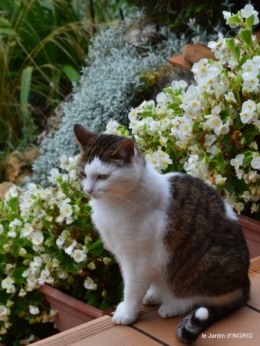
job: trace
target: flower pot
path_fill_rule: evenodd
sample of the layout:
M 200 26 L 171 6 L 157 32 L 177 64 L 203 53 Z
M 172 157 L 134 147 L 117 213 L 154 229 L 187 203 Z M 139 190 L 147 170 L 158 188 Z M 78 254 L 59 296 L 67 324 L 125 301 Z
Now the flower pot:
M 74 327 L 82 324 L 102 316 L 107 315 L 114 311 L 113 307 L 105 310 L 100 310 L 76 299 L 48 285 L 44 285 L 37 290 L 45 294 L 46 298 L 50 305 L 53 310 L 59 311 L 55 318 L 55 322 L 59 331 L 61 332 Z
M 259 256 L 260 256 L 260 222 L 252 219 L 243 215 L 239 215 L 239 219 L 246 239 L 250 253 L 250 257 L 253 258 Z

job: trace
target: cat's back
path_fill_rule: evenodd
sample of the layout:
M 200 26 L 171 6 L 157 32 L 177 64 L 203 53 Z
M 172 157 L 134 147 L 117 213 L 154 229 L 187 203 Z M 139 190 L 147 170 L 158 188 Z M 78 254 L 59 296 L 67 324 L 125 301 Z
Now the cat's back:
M 168 225 L 165 233 L 164 242 L 165 246 L 170 254 L 168 263 L 168 267 L 170 275 L 169 280 L 177 282 L 179 278 L 183 283 L 185 277 L 189 276 L 189 285 L 196 284 L 196 279 L 199 275 L 199 272 L 205 272 L 204 276 L 200 277 L 200 284 L 196 286 L 198 290 L 205 290 L 205 287 L 209 286 L 208 279 L 210 278 L 211 283 L 222 281 L 223 285 L 216 286 L 216 290 L 215 294 L 219 294 L 236 289 L 247 275 L 249 263 L 249 254 L 245 239 L 239 222 L 236 217 L 229 209 L 216 190 L 198 178 L 181 174 L 168 175 L 171 192 L 171 201 L 168 213 Z

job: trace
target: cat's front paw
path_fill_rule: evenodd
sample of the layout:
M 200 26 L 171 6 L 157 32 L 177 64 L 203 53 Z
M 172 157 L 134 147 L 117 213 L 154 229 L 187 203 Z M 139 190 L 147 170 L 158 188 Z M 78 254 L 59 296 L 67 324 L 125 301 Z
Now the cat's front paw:
M 139 311 L 133 311 L 133 309 L 129 308 L 125 302 L 121 302 L 117 307 L 116 311 L 114 314 L 113 318 L 113 322 L 116 324 L 124 325 L 128 325 L 134 322 L 136 319 Z

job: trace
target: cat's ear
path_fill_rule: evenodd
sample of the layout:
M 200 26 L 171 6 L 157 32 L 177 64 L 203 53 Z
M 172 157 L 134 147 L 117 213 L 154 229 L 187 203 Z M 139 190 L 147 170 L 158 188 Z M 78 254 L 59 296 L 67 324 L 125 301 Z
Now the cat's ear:
M 96 134 L 90 131 L 86 128 L 83 126 L 79 124 L 75 124 L 74 127 L 74 135 L 77 142 L 83 149 L 87 144 L 90 139 L 96 136 Z
M 125 139 L 119 146 L 116 150 L 112 155 L 114 157 L 128 163 L 132 161 L 132 159 L 134 156 L 134 150 L 135 146 L 133 140 L 129 139 Z

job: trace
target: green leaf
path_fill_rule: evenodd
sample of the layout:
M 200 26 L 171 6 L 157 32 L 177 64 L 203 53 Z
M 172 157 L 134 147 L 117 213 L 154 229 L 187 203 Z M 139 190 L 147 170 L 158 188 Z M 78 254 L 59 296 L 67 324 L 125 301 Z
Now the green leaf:
M 11 311 L 13 315 L 17 315 L 26 310 L 26 304 L 24 299 L 20 297 L 16 297 L 18 298 L 15 301 L 15 303 L 11 310 Z
M 243 29 L 245 30 L 241 30 L 239 33 L 240 38 L 248 45 L 251 45 L 252 41 L 252 31 L 247 29 Z
M 76 69 L 74 69 L 71 65 L 67 65 L 63 67 L 62 66 L 61 70 L 67 77 L 71 82 L 79 82 L 80 78 L 80 75 Z
M 236 15 L 234 15 L 228 18 L 228 22 L 231 23 L 241 23 L 241 19 L 239 17 L 237 13 Z
M 246 21 L 245 21 L 247 25 L 250 29 L 252 29 L 254 21 L 254 14 L 253 14 L 247 18 L 246 17 Z
M 22 276 L 23 272 L 27 269 L 27 267 L 23 267 L 21 268 L 15 269 L 12 276 L 14 279 L 16 283 L 20 283 L 25 282 L 25 278 Z
M 31 87 L 31 81 L 32 77 L 33 67 L 29 66 L 25 68 L 24 68 L 22 72 L 20 88 L 20 102 L 21 110 L 23 121 L 23 126 L 26 127 L 29 120 L 29 110 L 28 106 L 29 102 L 29 98 Z M 27 141 L 27 138 L 24 139 Z
M 193 128 L 195 131 L 199 131 L 199 123 L 196 121 L 195 120 L 193 127 Z
M 235 47 L 232 53 L 230 54 L 237 60 L 241 59 L 240 58 L 240 48 L 239 47 Z
M 218 162 L 217 167 L 216 165 L 216 169 L 220 172 L 222 172 L 224 168 L 224 163 L 225 163 L 224 161 L 224 157 L 222 153 L 223 152 L 219 152 L 217 156 Z
M 174 95 L 173 89 L 170 87 L 166 88 L 164 88 L 163 91 L 167 93 L 172 95 L 173 93 Z
M 229 38 L 231 39 L 226 39 L 226 44 L 228 48 L 232 51 L 235 49 L 235 42 L 234 38 Z
M 44 301 L 45 297 L 45 296 L 42 292 L 35 290 L 37 291 L 33 292 L 33 299 L 35 302 L 39 302 Z
M 97 241 L 91 244 L 90 248 L 95 256 L 99 256 L 103 251 L 104 250 L 103 248 L 103 244 L 101 239 L 100 237 Z
M 249 166 L 252 160 L 252 151 L 245 151 L 247 152 L 243 152 L 243 153 L 245 156 L 243 160 L 243 166 Z

